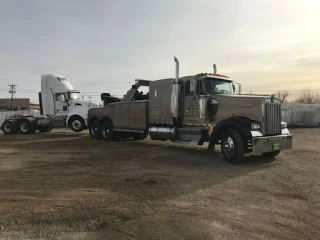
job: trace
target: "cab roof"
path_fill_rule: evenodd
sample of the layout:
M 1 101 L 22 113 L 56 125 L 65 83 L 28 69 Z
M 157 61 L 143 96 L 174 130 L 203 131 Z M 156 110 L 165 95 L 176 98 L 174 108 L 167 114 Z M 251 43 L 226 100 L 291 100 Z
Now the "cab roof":
M 184 76 L 179 79 L 182 81 L 187 81 L 191 78 L 210 78 L 222 80 L 229 82 L 233 82 L 234 81 L 230 78 L 224 75 L 220 74 L 204 73 L 199 73 L 199 74 L 187 76 Z

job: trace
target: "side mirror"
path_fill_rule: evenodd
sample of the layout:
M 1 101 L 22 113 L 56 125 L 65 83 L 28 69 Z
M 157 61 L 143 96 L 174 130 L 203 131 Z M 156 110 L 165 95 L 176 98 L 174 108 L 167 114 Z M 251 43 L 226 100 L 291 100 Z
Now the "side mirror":
M 190 92 L 191 94 L 195 94 L 197 89 L 196 90 L 197 86 L 197 82 L 196 79 L 192 79 L 190 82 Z
M 234 94 L 236 91 L 239 96 L 241 93 L 241 83 L 234 82 L 233 84 Z M 238 86 L 238 90 L 236 90 L 236 86 L 235 88 L 236 83 Z
M 60 102 L 64 103 L 65 101 L 65 97 L 62 93 L 60 96 Z

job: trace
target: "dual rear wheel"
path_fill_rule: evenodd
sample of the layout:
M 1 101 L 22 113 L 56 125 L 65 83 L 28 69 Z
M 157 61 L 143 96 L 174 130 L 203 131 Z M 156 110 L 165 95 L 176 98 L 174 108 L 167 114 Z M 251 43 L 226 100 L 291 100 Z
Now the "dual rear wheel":
M 5 120 L 3 124 L 2 125 L 2 131 L 6 134 L 16 134 L 19 132 L 22 134 L 30 134 L 34 133 L 37 129 L 35 122 L 27 119 L 23 120 L 19 120 L 21 121 L 13 120 Z M 52 131 L 51 130 L 51 128 L 45 127 L 38 127 L 39 132 L 43 133 Z
M 111 141 L 115 140 L 119 138 L 126 138 L 131 137 L 136 140 L 141 140 L 145 139 L 148 135 L 148 132 L 146 131 L 142 133 L 131 133 L 123 134 L 123 136 L 118 132 L 114 131 L 114 127 L 112 122 L 110 120 L 106 120 L 104 121 L 100 124 L 98 120 L 93 120 L 89 125 L 89 134 L 91 138 L 97 139 L 101 139 L 101 138 L 106 141 Z

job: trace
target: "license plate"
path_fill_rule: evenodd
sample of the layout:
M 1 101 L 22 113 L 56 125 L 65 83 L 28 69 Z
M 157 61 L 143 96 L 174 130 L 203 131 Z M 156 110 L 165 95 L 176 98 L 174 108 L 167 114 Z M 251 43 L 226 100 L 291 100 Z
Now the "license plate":
M 273 150 L 280 150 L 280 144 L 278 143 L 273 143 Z

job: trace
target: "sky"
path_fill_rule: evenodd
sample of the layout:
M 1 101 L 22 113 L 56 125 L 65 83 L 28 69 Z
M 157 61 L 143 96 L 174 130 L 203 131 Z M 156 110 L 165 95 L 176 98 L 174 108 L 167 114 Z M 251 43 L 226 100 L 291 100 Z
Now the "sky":
M 222 1 L 204 0 L 195 1 L 187 0 L 119 0 L 115 1 L 99 0 L 57 0 L 53 1 L 35 0 L 0 0 L 0 97 L 10 96 L 8 90 L 11 83 L 17 85 L 15 97 L 29 97 L 33 102 L 37 102 L 37 93 L 40 89 L 41 74 L 57 73 L 64 76 L 73 84 L 74 88 L 80 90 L 86 95 L 92 95 L 92 100 L 99 102 L 101 92 L 108 92 L 117 96 L 123 96 L 137 78 L 153 80 L 175 77 L 174 55 L 178 58 L 180 63 L 180 76 L 196 74 L 202 72 L 211 72 L 213 63 L 217 65 L 218 73 L 224 74 L 241 83 L 243 92 L 248 92 L 269 94 L 282 89 L 289 90 L 292 98 L 305 89 L 314 89 L 320 93 L 320 0 L 226 0 Z

